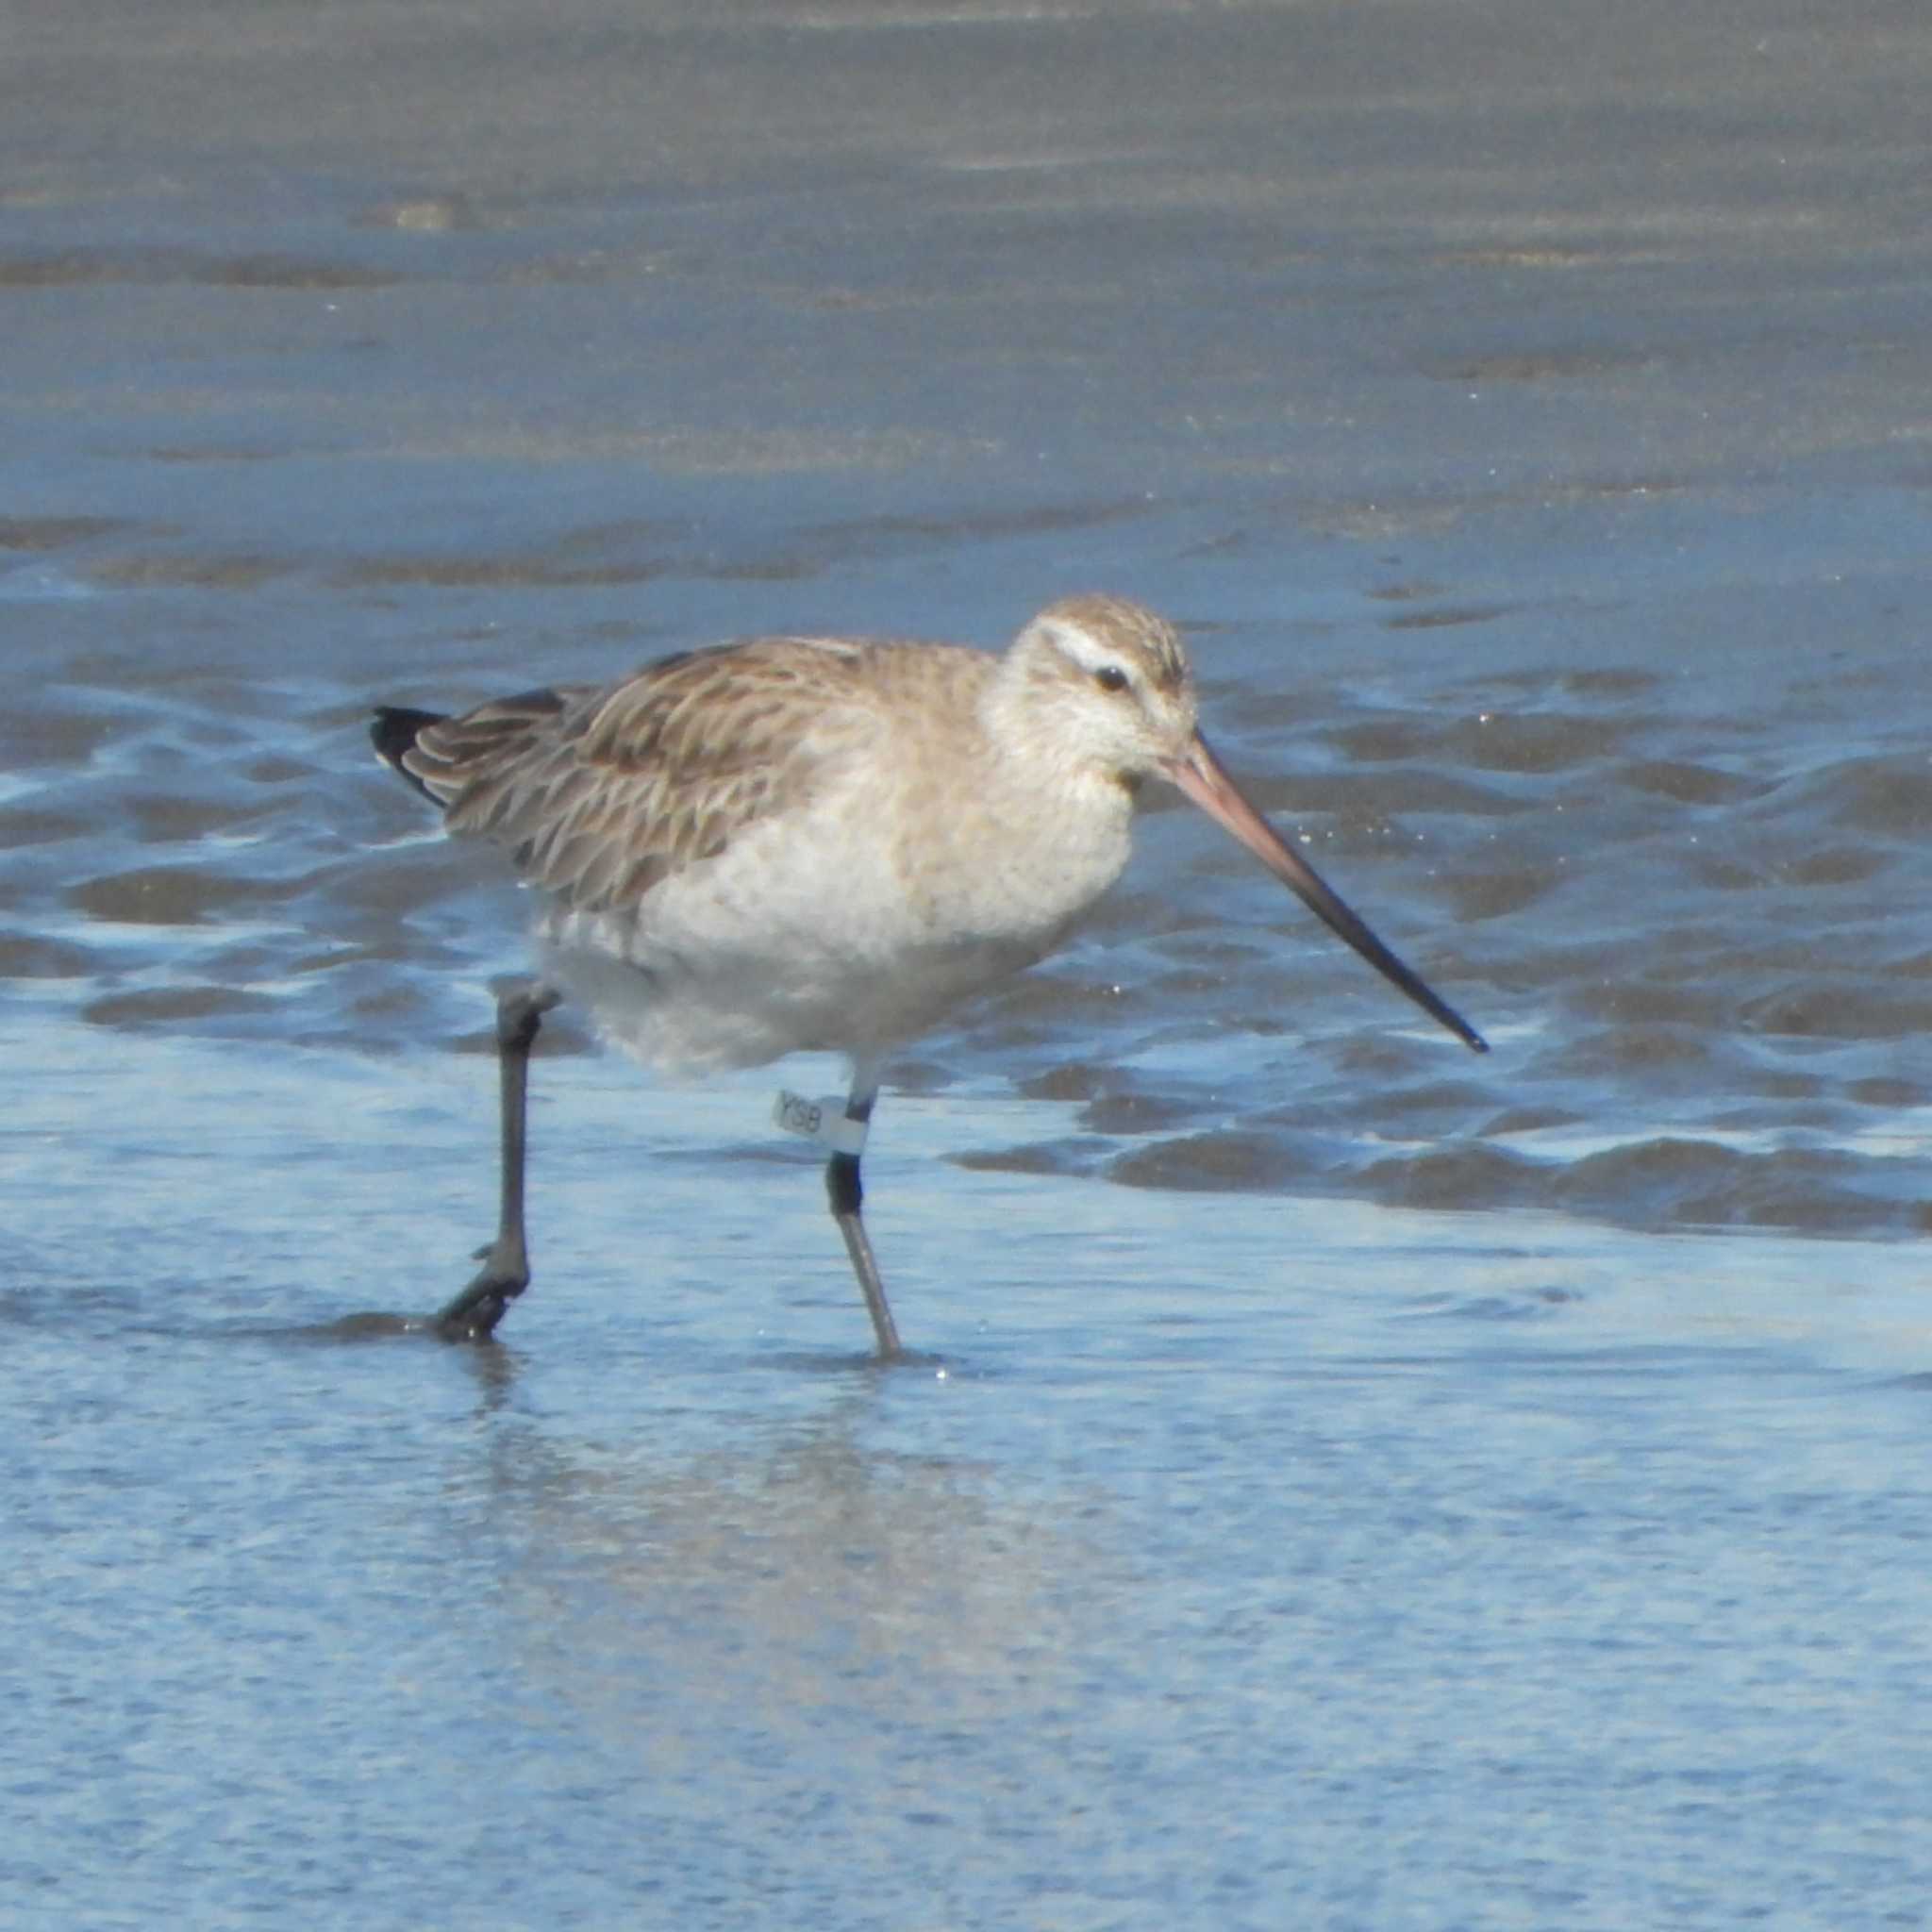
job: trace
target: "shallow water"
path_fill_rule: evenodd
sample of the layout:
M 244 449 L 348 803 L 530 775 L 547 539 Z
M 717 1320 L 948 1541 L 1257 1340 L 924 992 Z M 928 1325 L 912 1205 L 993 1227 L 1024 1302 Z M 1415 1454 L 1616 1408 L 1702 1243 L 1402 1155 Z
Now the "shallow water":
M 987 1925 L 1910 1925 L 1926 1894 L 1926 1150 L 1932 1128 L 1932 681 L 1926 675 L 1932 283 L 1921 119 L 1932 34 L 1909 7 L 1549 8 L 810 7 L 392 9 L 330 9 L 108 8 L 13 28 L 0 80 L 0 625 L 18 673 L 0 730 L 0 972 L 7 973 L 8 1266 L 0 1286 L 12 1673 L 0 1906 L 6 1923 Z M 1095 585 L 1147 597 L 1190 628 L 1217 744 L 1342 891 L 1494 1043 L 1480 1060 L 1436 1034 L 1195 814 L 1150 811 L 1134 870 L 1076 944 L 908 1053 L 868 1152 L 869 1210 L 915 1366 L 878 1373 L 809 1157 L 768 1128 L 773 1074 L 666 1090 L 599 1056 L 561 1015 L 536 1064 L 535 1287 L 494 1350 L 447 1350 L 404 1329 L 458 1282 L 493 1210 L 488 982 L 519 967 L 517 895 L 367 758 L 371 700 L 452 704 L 763 627 L 910 630 L 997 642 L 1048 597 Z

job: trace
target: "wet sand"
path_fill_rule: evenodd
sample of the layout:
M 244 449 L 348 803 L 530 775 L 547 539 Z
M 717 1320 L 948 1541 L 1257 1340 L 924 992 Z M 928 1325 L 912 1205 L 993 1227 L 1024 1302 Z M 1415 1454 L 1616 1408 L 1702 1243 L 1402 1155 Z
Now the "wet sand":
M 25 1756 L 0 1870 L 48 1924 L 350 1911 L 358 1923 L 1193 1924 L 1320 1925 L 1895 1924 L 1924 1896 L 1919 1535 L 1932 972 L 1932 693 L 1924 641 L 1932 475 L 1932 29 L 1910 6 L 395 6 L 105 8 L 8 25 L 0 75 L 0 618 L 18 675 L 0 725 L 0 968 L 8 977 L 11 1473 Z M 1411 1013 L 1195 815 L 1155 800 L 1133 870 L 1080 941 L 908 1052 L 879 1110 L 869 1210 L 918 1373 L 879 1379 L 810 1161 L 767 1130 L 770 1079 L 664 1089 L 561 1020 L 537 1066 L 536 1286 L 486 1361 L 389 1332 L 454 1288 L 493 1212 L 488 982 L 522 965 L 518 895 L 367 758 L 371 701 L 451 705 L 762 628 L 911 631 L 998 644 L 1044 600 L 1094 586 L 1146 598 L 1190 629 L 1219 749 L 1348 896 L 1495 1044 L 1477 1063 Z

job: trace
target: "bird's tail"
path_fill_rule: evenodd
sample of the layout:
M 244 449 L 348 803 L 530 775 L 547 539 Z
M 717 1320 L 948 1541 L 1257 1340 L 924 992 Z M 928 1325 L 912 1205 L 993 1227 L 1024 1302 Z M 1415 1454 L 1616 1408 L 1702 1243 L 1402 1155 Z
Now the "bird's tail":
M 417 774 L 410 769 L 407 759 L 422 732 L 443 720 L 443 714 L 402 707 L 378 707 L 370 735 L 378 758 L 432 802 L 441 804 Z

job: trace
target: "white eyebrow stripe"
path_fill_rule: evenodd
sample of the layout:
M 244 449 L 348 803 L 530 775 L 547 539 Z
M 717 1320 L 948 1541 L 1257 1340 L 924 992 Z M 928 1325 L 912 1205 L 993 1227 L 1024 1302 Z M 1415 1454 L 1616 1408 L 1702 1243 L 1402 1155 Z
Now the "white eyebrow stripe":
M 1082 626 L 1059 618 L 1046 618 L 1040 621 L 1056 646 L 1083 669 L 1093 673 L 1108 667 L 1121 669 L 1131 680 L 1136 673 L 1129 655 L 1104 643 Z

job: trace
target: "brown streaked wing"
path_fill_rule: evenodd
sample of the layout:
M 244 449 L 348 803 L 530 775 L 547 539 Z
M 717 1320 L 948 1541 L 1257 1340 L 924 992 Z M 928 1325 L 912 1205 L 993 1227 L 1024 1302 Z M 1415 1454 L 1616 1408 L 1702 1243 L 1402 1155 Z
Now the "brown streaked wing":
M 691 652 L 647 667 L 615 686 L 535 692 L 490 704 L 425 729 L 418 740 L 419 776 L 446 805 L 451 831 L 482 836 L 508 848 L 520 874 L 575 909 L 599 912 L 635 904 L 664 877 L 722 852 L 746 825 L 808 803 L 830 764 L 874 730 L 877 713 L 865 698 L 865 647 L 836 641 L 768 639 Z
M 471 786 L 504 763 L 515 761 L 546 726 L 552 726 L 568 706 L 590 692 L 588 687 L 536 690 L 489 702 L 460 716 L 437 718 L 424 725 L 399 761 L 404 769 L 445 809 L 456 808 Z

